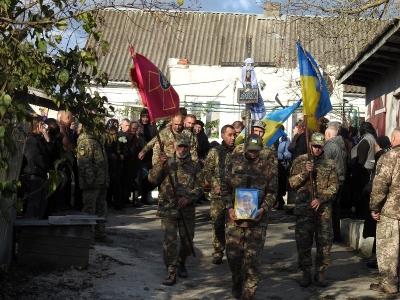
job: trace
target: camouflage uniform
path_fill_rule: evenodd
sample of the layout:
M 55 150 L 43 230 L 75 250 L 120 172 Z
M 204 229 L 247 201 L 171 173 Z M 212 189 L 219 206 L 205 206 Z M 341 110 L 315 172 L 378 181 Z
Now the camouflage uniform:
M 97 215 L 101 217 L 106 217 L 107 213 L 107 207 L 106 198 L 108 183 L 109 181 L 107 157 L 103 142 L 101 142 L 92 135 L 88 133 L 81 133 L 78 138 L 77 143 L 77 160 L 79 176 L 79 183 L 82 191 L 83 207 L 83 212 L 88 214 Z M 95 237 L 105 237 L 105 227 L 104 223 L 95 224 Z
M 159 160 L 153 167 L 149 173 L 148 178 L 150 182 L 157 185 L 160 184 L 159 191 L 158 214 L 162 219 L 162 228 L 164 232 L 163 257 L 164 264 L 167 266 L 168 271 L 174 270 L 179 257 L 184 262 L 191 252 L 190 247 L 177 206 L 177 200 L 174 196 L 174 194 L 166 169 Z M 199 163 L 193 161 L 189 154 L 186 158 L 180 159 L 173 153 L 168 159 L 171 177 L 179 198 L 186 197 L 190 203 L 183 208 L 182 211 L 192 242 L 194 237 L 195 215 L 195 202 L 203 195 L 204 189 L 204 181 Z M 177 237 L 176 233 L 179 228 L 180 243 L 179 254 L 177 251 Z
M 269 161 L 274 165 L 278 166 L 278 161 L 277 152 L 274 148 L 273 146 L 264 146 L 260 153 L 260 157 Z M 245 147 L 244 143 L 237 145 L 232 154 L 232 159 L 238 156 L 243 156 Z
M 164 151 L 168 157 L 173 157 L 175 152 L 174 146 L 176 135 L 172 132 L 171 127 L 166 127 L 159 133 L 161 141 L 164 145 Z M 160 150 L 160 146 L 157 141 L 154 145 L 152 162 L 153 166 L 158 162 L 159 158 Z M 196 144 L 191 143 L 190 150 L 190 154 L 193 161 L 198 162 L 198 158 Z M 192 142 L 194 133 L 188 130 L 184 130 L 180 133 L 186 135 Z
M 223 178 L 221 186 L 221 194 L 227 211 L 226 224 L 226 253 L 229 266 L 232 273 L 232 278 L 233 288 L 240 293 L 243 292 L 243 299 L 251 299 L 253 298 L 258 285 L 261 261 L 261 255 L 265 242 L 268 217 L 268 212 L 273 205 L 275 201 L 277 190 L 277 180 L 278 172 L 277 165 L 261 156 L 253 160 L 246 159 L 244 154 L 234 156 L 227 165 L 225 171 L 226 176 Z M 259 190 L 258 209 L 263 208 L 265 211 L 260 221 L 242 220 L 232 221 L 229 217 L 228 210 L 234 206 L 235 192 L 236 188 L 254 188 Z
M 316 176 L 314 180 L 314 189 L 317 196 L 322 202 L 316 213 L 318 229 L 318 235 L 316 261 L 316 268 L 317 272 L 321 272 L 329 266 L 330 260 L 330 253 L 333 239 L 332 216 L 331 202 L 334 198 L 338 188 L 338 168 L 336 164 L 333 160 L 325 158 L 323 153 L 318 157 L 314 157 L 314 168 L 316 171 Z M 296 241 L 298 253 L 298 260 L 299 268 L 304 272 L 310 273 L 312 264 L 311 251 L 315 229 L 314 226 L 314 210 L 310 207 L 311 200 L 309 175 L 306 169 L 306 163 L 308 159 L 307 153 L 300 156 L 293 161 L 291 173 L 289 180 L 290 186 L 297 191 L 294 213 L 297 217 L 296 224 Z
M 395 146 L 392 150 L 382 155 L 377 164 L 376 173 L 374 178 L 370 201 L 370 211 L 380 212 L 380 222 L 377 223 L 376 238 L 376 251 L 380 275 L 382 276 L 381 286 L 388 292 L 398 292 L 399 276 L 399 257 L 400 247 L 399 243 L 400 229 L 400 204 L 399 200 L 400 190 L 400 175 L 399 171 L 400 165 L 400 146 Z
M 222 145 L 217 146 L 211 149 L 207 157 L 205 166 L 203 170 L 204 177 L 209 183 L 211 188 L 210 197 L 211 205 L 210 210 L 212 230 L 212 244 L 214 249 L 213 256 L 215 258 L 222 258 L 225 247 L 225 207 L 220 194 L 215 194 L 214 188 L 221 185 L 221 180 L 225 173 L 225 169 L 226 165 L 230 160 L 234 147 L 228 147 L 224 141 L 222 141 Z

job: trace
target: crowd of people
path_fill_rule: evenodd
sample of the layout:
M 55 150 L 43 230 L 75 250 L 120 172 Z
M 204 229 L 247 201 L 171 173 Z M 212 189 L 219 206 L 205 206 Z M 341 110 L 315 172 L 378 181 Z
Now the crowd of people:
M 363 122 L 358 132 L 354 127 L 343 128 L 339 122 L 326 122 L 319 132 L 309 133 L 302 119 L 295 123 L 292 141 L 285 135 L 279 138 L 273 146 L 263 145 L 262 138 L 266 131 L 266 124 L 258 120 L 251 121 L 251 131 L 242 144 L 235 145 L 235 140 L 245 127 L 246 119 L 244 113 L 241 120 L 221 127 L 222 143 L 209 143 L 203 123 L 183 108 L 157 131 L 155 125 L 151 124 L 148 110 L 143 108 L 137 121 L 109 119 L 106 124 L 106 132 L 99 138 L 88 128 L 82 131 L 69 111 L 59 111 L 58 120 L 34 117 L 27 138 L 21 175 L 29 195 L 25 210 L 26 218 L 41 219 L 55 211 L 73 207 L 86 213 L 107 217 L 107 206 L 121 211 L 128 204 L 138 207 L 155 203 L 150 192 L 157 187 L 159 192 L 157 211 L 164 234 L 163 259 L 168 274 L 163 284 L 174 285 L 178 277 L 189 277 L 185 262 L 193 250 L 193 240 L 195 232 L 195 206 L 204 200 L 205 182 L 210 187 L 209 194 L 213 253 L 212 264 L 220 265 L 225 255 L 232 274 L 232 294 L 234 298 L 253 299 L 258 285 L 261 255 L 265 242 L 269 211 L 284 208 L 286 193 L 288 202 L 294 198 L 294 209 L 287 212 L 296 215 L 295 240 L 298 251 L 298 264 L 303 273 L 300 285 L 307 288 L 312 282 L 312 265 L 311 248 L 315 238 L 316 248 L 314 279 L 321 288 L 328 284 L 323 272 L 329 267 L 332 243 L 341 241 L 340 219 L 344 214 L 365 220 L 363 237 L 376 237 L 377 262 L 369 262 L 369 266 L 382 268 L 382 282 L 370 288 L 395 293 L 396 268 L 387 257 L 393 258 L 399 251 L 398 234 L 382 241 L 388 227 L 397 226 L 398 206 L 395 202 L 397 187 L 392 185 L 393 176 L 397 176 L 397 151 L 388 151 L 399 143 L 400 129 L 395 129 L 390 139 L 385 136 L 378 136 L 371 123 Z M 43 186 L 55 161 L 66 155 L 71 158 L 61 168 L 66 172 L 65 180 L 48 200 Z M 104 223 L 94 227 L 93 238 L 96 242 L 114 242 L 106 234 Z M 71 186 L 76 187 L 71 202 Z M 177 231 L 181 240 L 178 248 Z

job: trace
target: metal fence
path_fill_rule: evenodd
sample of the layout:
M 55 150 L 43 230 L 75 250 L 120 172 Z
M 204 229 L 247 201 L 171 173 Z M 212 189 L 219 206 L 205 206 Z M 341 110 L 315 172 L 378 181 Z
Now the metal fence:
M 14 141 L 16 148 L 16 152 L 14 156 L 6 152 L 1 155 L 8 159 L 9 165 L 8 170 L 0 169 L 0 181 L 6 180 L 10 180 L 14 181 L 19 179 L 20 172 L 23 156 L 23 152 L 25 145 L 26 136 L 28 125 L 27 123 L 20 123 L 15 128 L 12 134 L 12 140 Z M 11 222 L 7 222 L 4 218 L 0 217 L 0 264 L 10 264 L 13 256 L 12 250 L 13 248 L 12 241 L 13 243 L 13 223 L 16 216 L 16 212 L 13 208 L 9 208 L 9 212 L 11 215 Z M 7 205 L 11 206 L 16 199 L 17 195 L 15 193 L 12 199 L 7 199 Z

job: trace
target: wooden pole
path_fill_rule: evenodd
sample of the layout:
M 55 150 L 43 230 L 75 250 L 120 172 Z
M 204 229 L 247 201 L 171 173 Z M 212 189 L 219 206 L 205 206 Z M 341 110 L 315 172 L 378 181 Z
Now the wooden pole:
M 308 160 L 313 162 L 314 163 L 313 160 L 311 153 L 310 145 L 309 141 L 308 120 L 307 121 L 308 116 L 304 115 L 305 128 L 306 138 L 306 143 L 308 158 Z M 309 171 L 310 189 L 310 194 L 311 200 L 310 204 L 313 200 L 313 199 L 318 197 L 317 195 L 316 186 L 314 190 L 314 184 L 313 171 Z M 319 248 L 318 237 L 318 222 L 317 213 L 314 209 L 313 211 L 314 225 L 314 230 L 316 246 L 317 250 Z M 315 167 L 313 163 L 313 169 L 315 169 Z

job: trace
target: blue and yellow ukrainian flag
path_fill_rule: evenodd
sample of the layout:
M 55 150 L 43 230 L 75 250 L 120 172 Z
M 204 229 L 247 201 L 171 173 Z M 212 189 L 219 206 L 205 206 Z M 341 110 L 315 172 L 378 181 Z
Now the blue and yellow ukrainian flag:
M 301 99 L 293 105 L 289 107 L 271 112 L 266 115 L 261 119 L 266 125 L 266 129 L 265 133 L 263 137 L 263 144 L 269 146 L 273 145 L 276 140 L 280 137 L 286 134 L 280 127 L 293 113 L 301 104 L 302 100 Z M 245 137 L 245 129 L 243 129 L 239 136 L 235 140 L 235 146 L 243 142 Z
M 292 106 L 274 111 L 266 115 L 262 120 L 266 125 L 266 131 L 263 137 L 263 144 L 270 146 L 274 144 L 277 139 L 282 136 L 286 134 L 280 127 L 294 112 L 300 105 L 303 99 L 301 99 Z
M 320 72 L 317 64 L 310 54 L 302 48 L 300 41 L 297 42 L 298 50 L 298 57 L 300 73 L 301 89 L 302 90 L 303 106 L 304 115 L 308 115 L 307 124 L 309 130 L 318 131 L 318 119 L 326 115 L 332 108 L 328 91 L 324 80 Z

